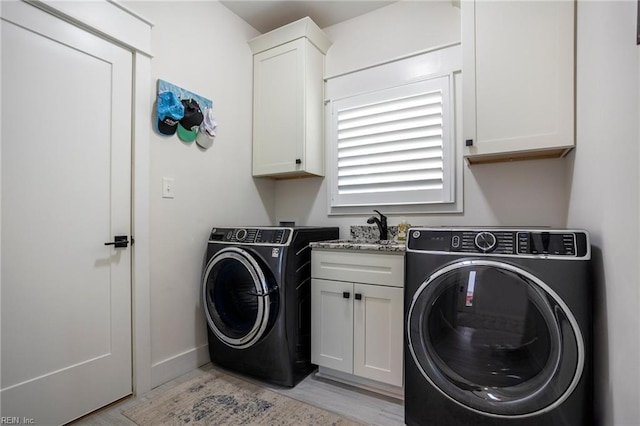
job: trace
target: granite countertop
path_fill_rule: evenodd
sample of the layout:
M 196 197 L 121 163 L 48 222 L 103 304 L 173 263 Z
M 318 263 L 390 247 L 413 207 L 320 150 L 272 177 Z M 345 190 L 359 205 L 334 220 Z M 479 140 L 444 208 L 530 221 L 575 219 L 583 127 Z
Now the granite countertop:
M 362 225 L 352 225 L 350 228 L 350 235 L 348 239 L 342 239 L 309 243 L 312 248 L 346 250 L 356 250 L 386 252 L 405 252 L 406 246 L 406 242 L 397 240 L 398 231 L 397 226 L 388 226 L 389 240 L 379 240 L 380 235 L 376 226 Z
M 327 249 L 348 250 L 374 251 L 381 252 L 404 252 L 406 248 L 406 241 L 387 240 L 355 239 L 341 239 L 339 240 L 330 240 L 310 243 L 311 248 Z

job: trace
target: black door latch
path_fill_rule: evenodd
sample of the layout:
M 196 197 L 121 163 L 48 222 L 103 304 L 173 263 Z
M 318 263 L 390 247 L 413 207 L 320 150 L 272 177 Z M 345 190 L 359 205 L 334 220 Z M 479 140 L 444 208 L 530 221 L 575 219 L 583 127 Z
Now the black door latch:
M 115 236 L 113 242 L 107 242 L 103 244 L 105 245 L 114 245 L 115 248 L 124 248 L 128 247 L 129 241 L 127 236 L 123 236 Z

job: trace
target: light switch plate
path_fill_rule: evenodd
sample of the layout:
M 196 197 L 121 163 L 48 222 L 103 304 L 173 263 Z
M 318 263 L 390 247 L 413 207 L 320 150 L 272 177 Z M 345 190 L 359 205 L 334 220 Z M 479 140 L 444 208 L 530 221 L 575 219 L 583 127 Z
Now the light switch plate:
M 174 189 L 174 178 L 164 177 L 163 180 L 162 193 L 162 197 L 165 198 L 173 199 L 175 190 Z

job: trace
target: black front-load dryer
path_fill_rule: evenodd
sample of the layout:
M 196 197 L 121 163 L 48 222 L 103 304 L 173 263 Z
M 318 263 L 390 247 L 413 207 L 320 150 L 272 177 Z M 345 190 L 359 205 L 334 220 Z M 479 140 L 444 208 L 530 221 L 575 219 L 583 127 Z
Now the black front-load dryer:
M 405 422 L 409 425 L 458 426 L 462 425 L 495 426 L 584 426 L 592 423 L 592 319 L 590 248 L 588 234 L 579 230 L 523 229 L 412 228 L 408 235 L 405 272 Z
M 337 239 L 339 232 L 338 228 L 297 227 L 258 227 L 252 228 L 213 228 L 209 239 L 202 286 L 204 306 L 206 316 L 210 357 L 213 364 L 253 377 L 284 386 L 294 386 L 311 371 L 310 352 L 310 242 Z

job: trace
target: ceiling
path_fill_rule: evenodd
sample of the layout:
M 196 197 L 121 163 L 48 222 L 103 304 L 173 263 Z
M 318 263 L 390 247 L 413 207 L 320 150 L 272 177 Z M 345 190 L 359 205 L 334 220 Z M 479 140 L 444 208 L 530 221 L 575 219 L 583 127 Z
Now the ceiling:
M 395 2 L 396 1 L 370 0 L 289 0 L 285 1 L 267 0 L 228 0 L 220 2 L 261 33 L 265 33 L 302 18 L 309 16 L 321 29 L 367 13 Z

